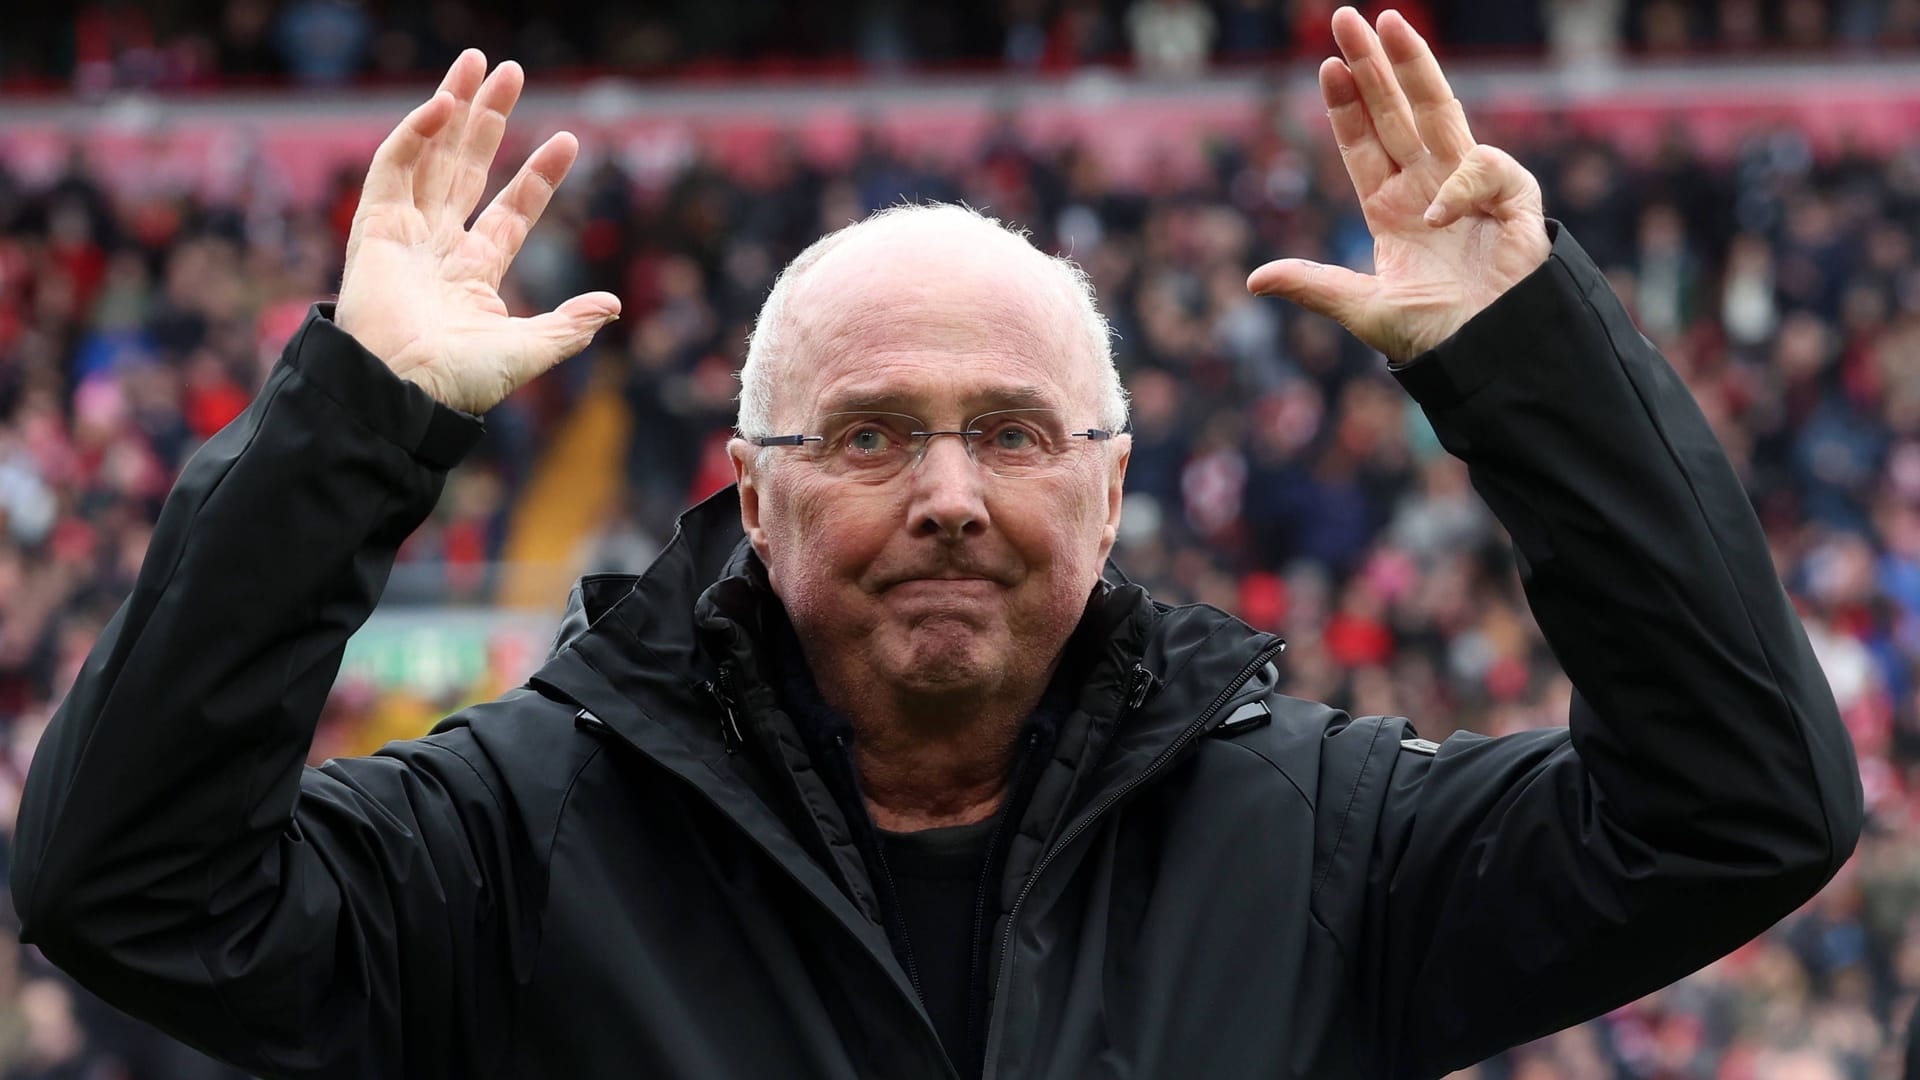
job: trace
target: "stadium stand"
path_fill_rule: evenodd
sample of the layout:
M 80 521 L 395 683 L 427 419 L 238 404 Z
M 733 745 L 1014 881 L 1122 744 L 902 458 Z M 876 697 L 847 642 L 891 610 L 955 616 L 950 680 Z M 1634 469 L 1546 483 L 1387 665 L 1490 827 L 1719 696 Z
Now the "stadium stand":
M 10 13 L 9 34 L 0 40 L 0 86 L 72 89 L 89 95 L 127 87 L 195 88 L 269 85 L 282 79 L 322 87 L 442 71 L 463 46 L 518 57 L 533 73 L 607 71 L 716 77 L 938 68 L 1057 72 L 1091 64 L 1133 64 L 1154 73 L 1188 73 L 1201 66 L 1327 55 L 1333 0 L 1013 0 L 997 4 L 925 4 L 880 0 L 850 8 L 827 0 L 669 0 L 641 5 L 609 5 L 591 0 L 382 0 L 90 0 L 74 5 L 32 5 Z M 1364 1 L 1356 5 L 1369 14 L 1392 5 L 1453 55 L 1579 57 L 1618 50 L 1651 56 L 1911 50 L 1920 40 L 1920 2 L 1902 0 L 1437 0 Z
M 843 100 L 828 127 L 710 126 L 692 148 L 601 118 L 617 149 L 582 165 L 517 263 L 508 300 L 523 311 L 591 287 L 619 292 L 627 313 L 592 350 L 489 415 L 489 435 L 404 552 L 391 593 L 331 702 L 314 757 L 364 751 L 516 681 L 537 661 L 567 577 L 579 570 L 642 568 L 683 506 L 727 481 L 721 456 L 746 329 L 775 271 L 817 233 L 902 198 L 965 199 L 1028 227 L 1041 246 L 1074 254 L 1096 281 L 1133 399 L 1135 444 L 1118 561 L 1167 600 L 1206 600 L 1287 635 L 1290 691 L 1366 713 L 1407 713 L 1430 739 L 1464 728 L 1497 734 L 1562 721 L 1569 689 L 1525 609 L 1502 535 L 1379 361 L 1329 323 L 1244 294 L 1246 269 L 1280 253 L 1365 264 L 1368 241 L 1325 133 L 1237 83 L 1200 102 L 1155 99 L 1167 117 L 1190 109 L 1215 118 L 1166 160 L 1101 129 L 1107 110 L 1071 131 L 1015 104 L 951 119 L 941 98 L 890 127 L 870 126 Z M 1901 1036 L 1920 990 L 1920 200 L 1920 92 L 1895 84 L 1866 116 L 1849 97 L 1788 108 L 1749 86 L 1739 101 L 1654 125 L 1633 101 L 1569 125 L 1541 87 L 1482 127 L 1542 177 L 1550 213 L 1569 225 L 1694 391 L 1747 483 L 1861 755 L 1872 825 L 1852 863 L 1818 899 L 1747 948 L 1669 990 L 1462 1074 L 1481 1080 L 1876 1078 L 1899 1076 Z M 306 306 L 332 289 L 356 193 L 354 160 L 395 112 L 358 104 L 345 130 L 278 131 L 270 142 L 197 143 L 190 125 L 78 137 L 55 121 L 0 139 L 0 827 L 8 821 L 35 738 L 138 566 L 155 511 L 181 461 L 242 408 Z M 0 1078 L 213 1078 L 231 1075 L 93 1003 L 0 935 Z M 1820 7 L 1823 43 L 1869 8 L 1883 30 L 1912 8 L 1897 1 Z M 1652 43 L 1676 4 L 1626 4 Z M 1787 41 L 1803 4 L 1750 5 Z M 690 90 L 686 100 L 761 114 L 718 91 Z M 132 5 L 95 4 L 89 10 L 131 19 Z

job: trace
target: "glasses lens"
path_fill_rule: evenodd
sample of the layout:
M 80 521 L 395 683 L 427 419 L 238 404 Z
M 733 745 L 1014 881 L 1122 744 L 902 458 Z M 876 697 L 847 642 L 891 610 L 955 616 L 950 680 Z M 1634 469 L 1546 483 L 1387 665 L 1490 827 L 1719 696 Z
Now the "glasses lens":
M 878 483 L 894 478 L 924 455 L 929 438 L 926 425 L 917 418 L 899 413 L 866 411 L 831 413 L 821 419 L 819 442 L 807 444 L 809 453 L 826 472 L 854 481 Z M 933 434 L 932 439 L 948 434 L 964 440 L 975 463 L 993 475 L 1014 479 L 1048 474 L 1064 467 L 1075 444 L 1061 415 L 1049 409 L 1016 409 L 984 413 L 966 424 L 963 430 Z
M 832 473 L 876 481 L 887 479 L 901 471 L 913 456 L 913 432 L 920 427 L 920 422 L 911 416 L 882 412 L 847 412 L 830 414 L 822 420 L 823 437 L 816 450 L 823 466 Z
M 1000 477 L 1017 478 L 1040 475 L 1056 470 L 1064 464 L 1072 441 L 1059 414 L 1046 409 L 1021 409 L 987 413 L 969 422 L 968 429 L 981 432 L 972 441 L 975 459 L 984 468 Z

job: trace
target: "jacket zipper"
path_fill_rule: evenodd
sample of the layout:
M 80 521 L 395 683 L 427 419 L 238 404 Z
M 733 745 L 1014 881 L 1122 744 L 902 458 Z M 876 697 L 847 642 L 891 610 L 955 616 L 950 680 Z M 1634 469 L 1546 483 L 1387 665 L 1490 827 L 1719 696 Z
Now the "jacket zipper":
M 891 914 L 898 924 L 902 946 L 904 966 L 915 993 L 924 1009 L 926 1002 L 908 928 L 901 907 L 896 884 L 886 857 L 884 840 L 876 836 L 874 846 L 875 858 L 891 902 Z M 721 732 L 727 753 L 736 754 L 744 744 L 731 694 L 731 669 L 723 665 L 718 670 L 716 680 L 705 683 L 705 688 L 718 704 L 722 713 Z M 845 736 L 835 736 L 835 745 L 844 756 L 848 751 Z
M 730 669 L 722 665 L 716 676 L 717 681 L 707 681 L 702 685 L 719 707 L 722 715 L 720 727 L 726 752 L 731 755 L 739 752 L 744 742 L 732 702 Z
M 1145 703 L 1153 689 L 1155 679 L 1151 672 L 1142 663 L 1136 663 L 1131 670 L 1129 678 L 1129 691 L 1126 704 L 1129 712 L 1140 709 Z
M 651 755 L 590 710 L 575 702 L 577 710 L 575 717 L 576 725 L 609 739 L 634 753 L 650 759 Z M 910 982 L 923 1010 L 925 1006 L 924 995 L 921 990 L 919 975 L 911 953 L 911 946 L 909 941 L 905 966 Z M 737 739 L 738 733 L 731 709 L 726 706 L 726 699 L 719 696 L 722 692 L 713 682 L 706 682 L 703 687 L 720 702 L 728 715 L 723 730 L 731 727 Z M 886 878 L 888 890 L 893 890 L 891 872 L 886 866 L 883 851 L 880 855 L 882 871 Z M 906 941 L 904 922 L 902 917 L 902 941 Z M 927 1030 L 932 1033 L 930 1025 Z
M 1021 908 L 1040 876 L 1055 858 L 1111 808 L 1151 778 L 1201 732 L 1218 712 L 1243 685 L 1287 646 L 1284 640 L 1277 639 L 1262 648 L 1222 689 L 1197 718 L 1143 768 L 1106 797 L 1090 812 L 1084 815 L 1053 845 L 1046 851 L 1028 874 L 1008 913 L 1000 951 L 1000 967 L 995 982 L 994 1000 L 999 1001 L 1004 991 L 1003 980 L 1010 977 L 1011 942 Z M 1129 699 L 1129 710 L 1139 707 L 1131 703 L 1137 698 L 1143 704 L 1146 696 L 1141 684 L 1150 689 L 1151 677 L 1136 687 Z M 995 1071 L 993 1061 L 983 1063 L 983 1075 L 992 1075 Z M 1135 672 L 1143 672 L 1144 668 L 1136 663 Z
M 885 852 L 885 839 L 877 835 L 877 827 L 873 845 L 876 864 L 886 887 L 887 897 L 883 913 L 898 924 L 903 954 L 901 958 L 910 982 L 923 1008 L 927 1007 L 908 928 L 896 885 Z M 835 747 L 844 755 L 849 754 L 845 735 L 834 735 Z
M 982 961 L 981 946 L 986 935 L 985 918 L 988 897 L 994 883 L 987 877 L 992 871 L 1004 831 L 1009 823 L 1008 815 L 1024 781 L 1034 751 L 1038 745 L 1040 732 L 1030 732 L 1026 745 L 1007 788 L 1001 819 L 990 834 L 980 873 L 981 879 L 977 884 L 968 973 L 966 1039 L 973 1044 L 980 1020 L 979 1014 L 980 1000 L 974 988 Z

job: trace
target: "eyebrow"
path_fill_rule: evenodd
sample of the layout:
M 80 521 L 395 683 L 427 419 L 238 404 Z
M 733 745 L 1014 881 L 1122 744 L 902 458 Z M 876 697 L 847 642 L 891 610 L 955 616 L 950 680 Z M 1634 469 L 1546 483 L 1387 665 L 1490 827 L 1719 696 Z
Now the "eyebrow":
M 903 391 L 886 389 L 856 389 L 824 398 L 820 403 L 823 413 L 889 411 L 920 417 L 916 409 L 923 409 L 928 403 L 923 397 Z M 976 390 L 961 397 L 962 411 L 968 411 L 973 415 L 1006 409 L 1058 407 L 1054 396 L 1037 385 L 1022 385 Z

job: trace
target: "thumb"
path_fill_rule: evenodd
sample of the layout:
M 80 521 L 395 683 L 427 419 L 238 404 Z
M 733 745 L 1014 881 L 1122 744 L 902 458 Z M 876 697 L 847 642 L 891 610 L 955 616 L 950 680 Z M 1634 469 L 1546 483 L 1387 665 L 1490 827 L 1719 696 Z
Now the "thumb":
M 1425 214 L 1425 221 L 1431 227 L 1442 228 L 1475 211 L 1482 211 L 1499 220 L 1506 220 L 1539 203 L 1538 187 L 1530 173 L 1506 152 L 1481 143 L 1475 146 L 1441 185 Z
M 1341 266 L 1300 259 L 1284 259 L 1268 263 L 1254 270 L 1247 280 L 1248 290 L 1257 295 L 1275 296 L 1290 300 L 1309 310 L 1347 324 L 1378 286 L 1372 277 Z
M 608 292 L 593 292 L 574 297 L 564 302 L 551 312 L 517 321 L 521 324 L 525 347 L 518 351 L 521 369 L 514 373 L 516 385 L 523 384 L 585 348 L 599 330 L 619 317 L 621 304 L 618 298 Z

